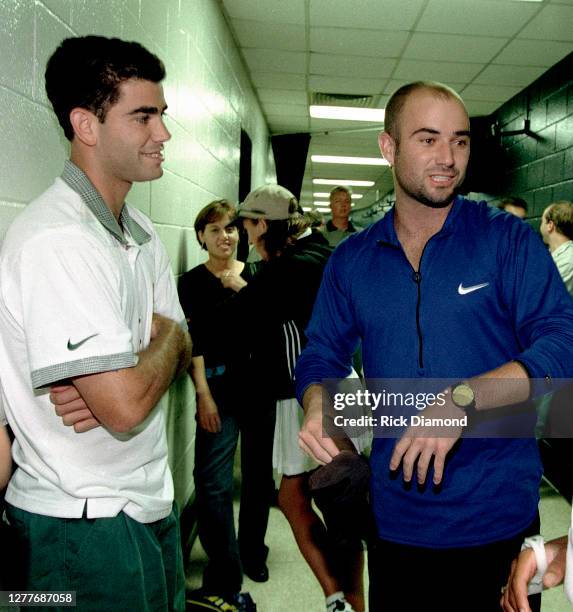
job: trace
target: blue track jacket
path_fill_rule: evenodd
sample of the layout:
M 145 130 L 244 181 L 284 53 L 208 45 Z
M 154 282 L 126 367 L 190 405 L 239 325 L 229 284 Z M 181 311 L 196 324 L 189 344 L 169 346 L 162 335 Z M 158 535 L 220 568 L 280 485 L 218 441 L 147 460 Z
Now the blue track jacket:
M 395 234 L 393 210 L 377 223 L 341 242 L 329 260 L 307 332 L 308 344 L 299 359 L 295 375 L 299 401 L 309 384 L 347 376 L 353 351 L 361 339 L 365 378 L 448 378 L 462 380 L 484 373 L 516 358 L 526 367 L 532 378 L 573 378 L 573 303 L 550 256 L 539 237 L 522 220 L 487 205 L 457 197 L 442 229 L 427 242 L 416 276 Z M 535 439 L 463 439 L 449 454 L 441 487 L 432 487 L 429 473 L 426 487 L 406 486 L 401 475 L 392 478 L 388 466 L 396 440 L 375 438 L 371 455 L 373 504 L 379 537 L 392 541 L 417 546 L 442 548 L 480 545 L 512 537 L 527 527 L 536 516 L 541 467 Z M 461 295 L 458 288 L 487 284 L 482 289 Z

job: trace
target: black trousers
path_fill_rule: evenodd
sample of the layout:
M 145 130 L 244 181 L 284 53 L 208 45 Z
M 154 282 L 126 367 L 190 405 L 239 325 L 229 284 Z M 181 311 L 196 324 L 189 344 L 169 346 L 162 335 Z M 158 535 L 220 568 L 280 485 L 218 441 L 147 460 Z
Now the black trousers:
M 512 560 L 518 555 L 524 538 L 539 533 L 539 516 L 525 531 L 510 539 L 476 547 L 449 549 L 431 549 L 402 545 L 378 539 L 370 544 L 368 558 L 370 586 L 369 593 L 369 612 L 417 612 L 423 610 L 438 610 L 442 612 L 500 612 L 501 587 L 507 583 Z M 534 612 L 540 611 L 541 595 L 529 598 L 531 607 Z

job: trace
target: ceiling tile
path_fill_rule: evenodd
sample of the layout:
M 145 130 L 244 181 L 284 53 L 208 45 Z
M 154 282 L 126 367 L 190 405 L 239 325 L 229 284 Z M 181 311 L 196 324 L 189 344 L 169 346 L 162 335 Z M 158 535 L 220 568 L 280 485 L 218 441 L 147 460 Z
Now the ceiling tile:
M 315 75 L 311 74 L 309 77 L 309 87 L 312 91 L 330 93 L 365 95 L 377 94 L 385 83 L 385 79 L 369 78 L 371 79 L 364 79 L 336 76 L 331 76 Z
M 463 99 L 465 100 L 488 101 L 502 103 L 508 100 L 523 89 L 519 86 L 513 87 L 498 85 L 497 86 L 478 84 L 473 84 L 468 86 L 460 92 Z
M 425 0 L 390 0 L 367 2 L 350 2 L 346 0 L 311 0 L 310 5 L 310 26 L 334 26 L 364 28 L 383 28 L 387 30 L 410 30 L 413 26 L 420 10 Z
M 290 0 L 287 3 L 282 0 L 246 0 L 222 0 L 225 9 L 229 16 L 234 19 L 246 19 L 278 23 L 304 24 L 305 20 L 305 15 L 304 0 Z M 187 1 L 196 1 L 194 0 L 184 0 Z
M 399 63 L 393 75 L 394 78 L 408 81 L 423 80 L 434 80 L 442 82 L 450 82 L 466 83 L 472 80 L 483 66 L 482 64 L 469 63 L 427 62 L 411 60 L 402 60 Z
M 556 63 L 572 51 L 572 46 L 570 43 L 541 40 L 533 40 L 515 39 L 495 58 L 494 63 L 499 64 L 507 64 L 531 66 L 544 66 L 549 67 Z
M 266 114 L 302 118 L 300 119 L 309 118 L 308 105 L 281 104 L 277 104 L 263 103 L 263 109 Z
M 295 91 L 286 89 L 271 89 L 259 88 L 257 93 L 262 103 L 281 104 L 289 105 L 287 104 L 307 105 L 308 102 L 307 97 L 307 93 L 303 91 Z
M 466 99 L 465 95 L 463 98 L 467 110 L 470 117 L 486 116 L 494 112 L 501 104 L 498 102 L 475 100 Z
M 251 70 L 251 78 L 255 86 L 258 88 L 299 90 L 306 91 L 306 80 L 304 74 L 298 74 L 271 72 L 259 72 Z
M 387 57 L 398 57 L 409 35 L 408 31 L 389 31 L 343 28 L 330 28 L 318 27 L 310 29 L 310 48 L 311 52 L 351 55 L 372 56 L 380 58 Z
M 528 85 L 547 70 L 545 67 L 514 66 L 507 65 L 489 65 L 475 80 L 476 84 L 498 85 L 519 86 L 523 87 Z
M 379 80 L 390 76 L 397 60 L 389 59 L 381 59 L 366 57 L 332 55 L 312 53 L 310 56 L 310 73 L 315 74 L 368 78 Z
M 518 38 L 525 38 L 549 40 L 562 41 L 573 41 L 573 6 L 553 5 L 545 5 L 541 11 L 519 34 Z
M 427 60 L 450 61 L 454 58 L 456 62 L 488 63 L 507 41 L 507 39 L 477 36 L 424 33 L 414 33 L 403 54 L 403 58 Z
M 262 49 L 243 49 L 244 56 L 251 71 L 271 71 L 291 73 L 300 73 L 304 74 L 306 70 L 306 58 L 305 53 L 299 52 Z
M 303 25 L 264 23 L 259 21 L 237 20 L 233 20 L 232 25 L 238 39 L 240 46 L 248 48 L 257 47 L 269 49 L 275 49 L 297 51 L 306 51 L 306 42 L 305 29 Z
M 454 0 L 430 0 L 417 26 L 417 31 L 422 31 L 467 34 L 469 29 L 472 33 L 482 33 L 491 36 L 500 36 L 504 37 L 513 36 L 540 8 L 537 3 L 511 2 L 496 2 L 488 0 Z

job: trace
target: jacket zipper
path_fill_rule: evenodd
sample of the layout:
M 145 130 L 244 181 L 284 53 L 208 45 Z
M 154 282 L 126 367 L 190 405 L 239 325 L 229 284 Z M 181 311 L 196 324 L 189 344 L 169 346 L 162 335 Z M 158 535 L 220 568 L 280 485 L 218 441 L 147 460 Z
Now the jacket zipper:
M 419 344 L 418 359 L 419 368 L 423 369 L 424 366 L 423 361 L 423 339 L 421 329 L 420 316 L 421 294 L 421 281 L 422 277 L 420 272 L 414 270 L 413 279 L 417 286 L 417 294 L 416 317 L 416 324 Z

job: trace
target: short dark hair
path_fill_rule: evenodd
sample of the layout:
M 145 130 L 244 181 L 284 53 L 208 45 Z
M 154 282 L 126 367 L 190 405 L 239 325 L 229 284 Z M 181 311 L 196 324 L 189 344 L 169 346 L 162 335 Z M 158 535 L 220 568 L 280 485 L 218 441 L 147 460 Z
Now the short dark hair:
M 507 196 L 502 198 L 497 208 L 504 210 L 509 205 L 521 208 L 527 213 L 528 207 L 527 203 L 524 199 L 517 197 L 511 196 Z
M 417 81 L 405 85 L 396 90 L 391 96 L 385 108 L 384 127 L 384 131 L 387 133 L 398 143 L 400 138 L 398 127 L 399 120 L 404 106 L 408 98 L 417 91 L 422 90 L 427 90 L 438 98 L 447 99 L 454 99 L 458 101 L 465 107 L 465 105 L 460 95 L 456 91 L 444 84 L 433 81 Z
M 197 239 L 202 248 L 206 249 L 203 242 L 199 239 L 199 232 L 203 232 L 207 224 L 217 222 L 225 215 L 229 215 L 231 221 L 235 218 L 237 210 L 233 203 L 225 199 L 217 200 L 211 202 L 201 209 L 197 215 L 194 223 L 194 227 Z
M 165 68 L 160 59 L 136 42 L 129 42 L 116 38 L 108 38 L 100 36 L 87 36 L 64 39 L 49 59 L 46 66 L 45 77 L 46 92 L 55 113 L 67 139 L 71 141 L 75 135 L 70 120 L 71 109 L 78 107 L 87 109 L 96 115 L 100 122 L 104 123 L 108 109 L 119 99 L 119 87 L 122 82 L 131 79 L 139 79 L 158 83 L 165 78 Z
M 557 231 L 570 239 L 573 239 L 573 202 L 562 200 L 552 203 L 546 210 L 545 215 L 546 221 L 552 221 L 554 224 Z

